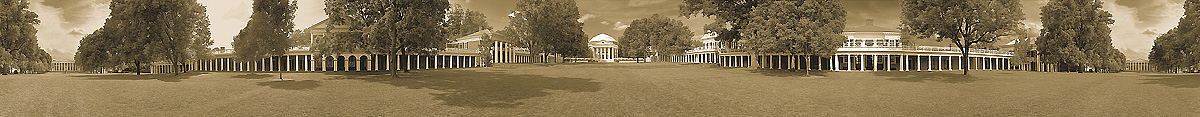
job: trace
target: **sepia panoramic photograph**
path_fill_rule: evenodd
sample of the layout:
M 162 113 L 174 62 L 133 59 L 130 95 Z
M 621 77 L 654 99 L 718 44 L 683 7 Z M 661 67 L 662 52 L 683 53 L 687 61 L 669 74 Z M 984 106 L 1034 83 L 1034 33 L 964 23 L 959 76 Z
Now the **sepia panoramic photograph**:
M 0 0 L 0 117 L 144 117 L 373 116 L 406 117 L 508 116 L 697 117 L 788 116 L 849 117 L 910 116 L 925 117 L 958 116 L 1047 116 L 1200 117 L 1200 0 Z

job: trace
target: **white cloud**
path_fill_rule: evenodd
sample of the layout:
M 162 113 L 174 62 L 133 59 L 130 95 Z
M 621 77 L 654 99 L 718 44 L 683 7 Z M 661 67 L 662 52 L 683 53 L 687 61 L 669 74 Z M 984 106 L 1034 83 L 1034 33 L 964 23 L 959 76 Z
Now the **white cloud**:
M 617 22 L 613 24 L 614 26 L 613 30 L 623 30 L 631 26 L 627 25 L 629 24 L 625 24 L 622 22 Z
M 1106 2 L 1103 7 L 1113 15 L 1112 19 L 1116 21 L 1110 26 L 1112 30 L 1111 34 L 1113 46 L 1122 50 L 1129 59 L 1146 58 L 1153 45 L 1153 41 L 1160 35 L 1154 34 L 1146 34 L 1147 31 L 1160 31 L 1169 30 L 1175 26 L 1183 14 L 1182 4 L 1176 3 L 1166 3 L 1165 7 L 1170 7 L 1155 12 L 1162 16 L 1175 16 L 1173 17 L 1147 18 L 1138 18 L 1137 9 L 1126 6 L 1118 5 L 1112 2 Z M 1143 24 L 1145 23 L 1154 23 L 1152 24 Z
M 585 14 L 581 16 L 582 17 L 576 20 L 581 23 L 582 23 L 589 19 L 598 17 L 600 15 L 590 14 Z

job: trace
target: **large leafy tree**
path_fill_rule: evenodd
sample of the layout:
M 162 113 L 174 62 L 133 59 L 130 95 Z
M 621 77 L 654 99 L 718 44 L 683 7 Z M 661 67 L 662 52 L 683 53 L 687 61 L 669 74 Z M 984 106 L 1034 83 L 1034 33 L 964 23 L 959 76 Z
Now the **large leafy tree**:
M 1200 0 L 1187 0 L 1184 4 L 1185 13 L 1175 28 L 1160 36 L 1154 41 L 1154 45 L 1149 55 L 1150 63 L 1155 66 L 1157 70 L 1176 73 L 1186 70 L 1193 70 L 1200 69 Z
M 0 0 L 0 30 L 0 66 L 1 72 L 9 72 L 10 69 L 16 69 L 22 71 L 45 71 L 51 60 L 48 55 L 40 55 L 47 52 L 39 48 L 36 37 L 37 30 L 35 26 L 40 23 L 37 14 L 29 10 L 29 2 L 25 0 Z
M 1041 56 L 1042 61 L 1049 62 L 1057 65 L 1060 71 L 1082 71 L 1092 69 L 1103 71 L 1115 71 L 1123 68 L 1124 56 L 1112 46 L 1109 25 L 1115 21 L 1111 19 L 1112 14 L 1102 9 L 1102 5 L 1101 1 L 1095 0 L 1050 0 L 1047 6 L 1042 7 L 1042 15 L 1043 27 L 1041 35 L 1036 43 Z
M 451 6 L 451 7 L 446 14 L 446 21 L 442 24 L 446 29 L 446 35 L 448 39 L 456 39 L 484 30 L 489 30 L 493 28 L 486 22 L 486 16 L 480 12 L 464 8 L 457 4 Z M 491 40 L 490 32 L 486 32 L 489 34 L 483 35 L 479 45 L 480 49 L 479 62 L 484 62 L 484 65 L 490 66 L 493 63 L 489 63 L 493 57 L 491 53 L 492 47 L 494 40 Z
M 779 0 L 684 0 L 684 4 L 679 7 L 682 15 L 690 17 L 693 16 L 702 16 L 714 19 L 714 22 L 705 25 L 704 29 L 719 35 L 714 39 L 720 41 L 726 46 L 731 47 L 739 44 L 735 44 L 740 40 L 743 39 L 740 31 L 745 28 L 747 28 L 752 16 L 748 15 L 756 7 L 767 4 L 774 1 L 781 1 Z
M 845 26 L 845 17 L 847 13 L 839 0 L 806 0 L 804 1 L 776 1 L 763 6 L 757 7 L 749 14 L 751 18 L 746 28 L 739 30 L 746 39 L 746 44 L 751 53 L 786 53 L 794 57 L 798 55 L 819 56 L 827 56 L 835 54 L 838 47 L 848 39 L 841 34 Z M 793 70 L 800 68 L 793 57 L 791 66 Z M 804 57 L 805 63 L 811 63 L 810 57 Z M 807 75 L 809 69 L 805 66 Z
M 289 37 L 294 31 L 294 24 L 292 20 L 295 18 L 296 2 L 289 0 L 254 0 L 253 7 L 253 11 L 247 24 L 234 39 L 232 43 L 237 60 L 250 61 L 259 60 L 267 57 L 283 55 L 293 47 L 293 41 Z
M 112 68 L 131 62 L 135 73 L 140 74 L 143 65 L 150 62 L 165 61 L 172 63 L 177 67 L 182 64 L 200 57 L 208 56 L 207 48 L 212 42 L 209 37 L 207 16 L 205 12 L 205 7 L 193 0 L 154 1 L 140 0 L 114 0 L 110 6 L 112 12 L 102 28 L 87 36 L 83 39 L 76 57 L 77 63 L 86 69 Z M 177 69 L 174 73 L 182 72 L 184 69 Z
M 586 37 L 582 29 L 583 23 L 576 21 L 581 17 L 578 8 L 573 0 L 518 0 L 517 4 L 514 12 L 510 18 L 510 24 L 504 28 L 511 31 L 502 32 L 508 38 L 516 39 L 516 45 L 529 48 L 532 53 L 543 55 L 539 62 L 546 62 L 545 55 L 578 56 L 586 56 L 585 52 L 587 52 Z
M 453 39 L 458 38 L 472 34 L 479 31 L 487 29 L 491 29 L 490 25 L 486 21 L 486 16 L 478 11 L 468 9 L 464 8 L 459 5 L 453 5 L 446 14 L 446 20 L 442 25 L 447 28 L 445 32 L 448 39 Z
M 948 40 L 954 43 L 957 48 L 959 48 L 963 58 L 969 58 L 969 49 L 981 45 L 987 45 L 996 42 L 999 37 L 1013 35 L 1020 32 L 1020 21 L 1024 19 L 1021 9 L 1021 5 L 1019 0 L 902 0 L 902 23 L 900 27 L 903 33 L 914 36 L 914 38 L 934 38 L 938 41 Z M 968 59 L 962 59 L 965 66 L 970 66 Z M 963 73 L 966 75 L 969 70 L 964 69 Z
M 295 19 L 296 1 L 286 0 L 254 0 L 253 7 L 253 13 L 250 17 L 250 19 L 245 28 L 242 29 L 232 42 L 237 60 L 244 61 L 251 61 L 260 60 L 272 56 L 278 56 L 283 55 L 292 48 L 295 41 L 290 38 L 294 32 L 294 24 L 292 20 Z M 279 72 L 280 81 L 282 79 L 282 72 Z
M 1035 59 L 1032 55 L 1037 55 L 1036 51 L 1032 50 L 1037 47 L 1033 44 L 1037 39 L 1039 30 L 1034 29 L 1030 28 L 1026 28 L 1026 29 L 1017 35 L 1015 39 L 1016 42 L 1014 46 L 1014 51 L 1013 49 L 1014 54 L 1011 58 L 1010 65 L 1017 66 L 1024 65 L 1034 61 Z
M 623 35 L 618 43 L 620 57 L 644 58 L 655 54 L 662 56 L 680 55 L 696 46 L 692 42 L 690 38 L 694 35 L 689 31 L 689 27 L 685 26 L 680 20 L 671 19 L 667 17 L 656 14 L 648 18 L 637 19 L 630 23 L 630 27 L 626 28 Z
M 322 55 L 343 53 L 359 49 L 372 53 L 384 53 L 393 61 L 398 55 L 419 54 L 433 54 L 444 49 L 445 45 L 448 41 L 443 25 L 445 21 L 447 9 L 449 8 L 449 2 L 445 0 L 326 0 L 326 6 L 325 10 L 331 24 L 327 29 L 331 30 L 338 26 L 347 26 L 351 32 L 336 32 L 328 39 L 327 44 L 321 44 L 318 49 Z M 405 65 L 399 65 L 404 67 L 404 72 L 409 72 L 409 68 Z M 397 76 L 393 67 L 387 67 L 393 71 L 393 77 Z

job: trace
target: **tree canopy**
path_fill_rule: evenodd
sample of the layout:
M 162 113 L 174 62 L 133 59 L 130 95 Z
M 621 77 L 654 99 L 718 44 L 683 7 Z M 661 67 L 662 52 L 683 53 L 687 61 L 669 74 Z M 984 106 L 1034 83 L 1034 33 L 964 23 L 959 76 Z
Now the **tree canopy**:
M 140 74 L 143 65 L 150 62 L 165 61 L 172 63 L 177 67 L 188 61 L 194 60 L 199 57 L 209 56 L 207 45 L 211 45 L 212 41 L 209 37 L 208 21 L 204 6 L 192 0 L 155 1 L 138 0 L 114 0 L 110 5 L 111 14 L 102 27 L 83 39 L 76 57 L 77 63 L 85 70 L 101 70 L 107 68 L 115 68 L 121 66 L 133 66 L 135 72 Z M 181 72 L 185 69 L 177 69 L 176 73 Z M 125 63 L 132 63 L 132 65 L 125 65 Z
M 49 64 L 52 60 L 46 52 L 39 47 L 36 35 L 37 31 L 36 26 L 40 21 L 37 14 L 29 10 L 29 2 L 25 0 L 4 0 L 0 2 L 0 33 L 0 69 L 5 73 L 12 69 L 16 69 L 22 71 L 47 71 Z
M 349 28 L 350 32 L 338 32 L 330 31 L 333 35 L 324 39 L 326 44 L 320 44 L 317 49 L 321 55 L 336 54 L 358 50 L 364 50 L 371 53 L 384 53 L 392 57 L 399 55 L 420 54 L 434 54 L 444 49 L 449 40 L 444 28 L 446 13 L 450 6 L 449 2 L 445 0 L 326 0 L 325 10 L 331 24 L 327 30 L 335 29 L 335 26 L 345 26 Z M 405 66 L 404 72 L 410 71 L 405 64 L 400 66 Z
M 582 29 L 583 24 L 577 20 L 581 17 L 575 1 L 571 0 L 518 0 L 515 10 L 510 19 L 510 23 L 501 34 L 507 38 L 514 39 L 517 41 L 516 45 L 529 48 L 532 53 L 543 54 L 556 54 L 566 56 L 574 56 L 579 57 L 586 56 L 587 46 L 586 36 Z
M 743 45 L 748 47 L 748 50 L 753 53 L 784 53 L 792 55 L 802 55 L 827 56 L 835 54 L 837 49 L 848 39 L 842 33 L 845 27 L 845 18 L 847 13 L 839 0 L 807 0 L 803 1 L 776 1 L 756 8 L 749 14 L 750 18 L 746 28 L 739 30 L 746 40 Z M 804 57 L 806 60 L 811 57 Z M 793 68 L 800 68 L 796 66 Z
M 731 47 L 735 45 L 743 39 L 740 31 L 745 28 L 748 28 L 748 24 L 751 20 L 751 16 L 747 15 L 755 8 L 774 1 L 782 1 L 780 0 L 684 0 L 683 5 L 680 6 L 681 15 L 688 16 L 702 16 L 714 19 L 714 22 L 705 25 L 704 29 L 719 35 L 714 40 L 725 42 L 725 46 Z
M 484 29 L 491 29 L 491 26 L 487 23 L 485 15 L 478 11 L 467 9 L 460 6 L 456 4 L 451 6 L 451 7 L 446 14 L 446 20 L 443 26 L 447 28 L 445 32 L 448 39 L 454 39 L 469 35 Z
M 1036 43 L 1042 61 L 1058 65 L 1059 71 L 1084 71 L 1089 69 L 1099 71 L 1118 71 L 1124 68 L 1124 55 L 1119 51 L 1112 47 L 1109 25 L 1115 21 L 1111 19 L 1112 14 L 1102 9 L 1102 5 L 1101 1 L 1095 0 L 1050 0 L 1047 6 L 1042 7 L 1042 15 L 1043 27 L 1041 35 Z
M 619 50 L 619 56 L 637 58 L 642 58 L 657 54 L 661 56 L 680 55 L 685 54 L 685 51 L 690 50 L 698 45 L 693 45 L 691 38 L 694 35 L 689 31 L 689 27 L 685 26 L 682 21 L 655 14 L 651 17 L 634 20 L 630 23 L 630 27 L 626 28 L 623 35 L 617 43 Z
M 293 47 L 293 41 L 290 37 L 295 30 L 293 30 L 295 24 L 291 21 L 295 18 L 296 5 L 296 1 L 286 0 L 254 0 L 253 5 L 253 11 L 247 24 L 234 39 L 232 43 L 237 60 L 248 61 L 253 61 L 272 56 L 283 55 Z
M 1186 70 L 1196 70 L 1200 69 L 1200 0 L 1188 0 L 1184 2 L 1184 15 L 1180 20 L 1175 28 L 1160 36 L 1154 41 L 1154 45 L 1149 55 L 1150 63 L 1155 66 L 1157 70 L 1171 72 L 1182 72 Z
M 1024 19 L 1019 0 L 902 0 L 902 20 L 900 28 L 903 33 L 920 39 L 929 38 L 933 38 L 939 41 L 948 40 L 953 42 L 960 50 L 964 58 L 969 58 L 969 50 L 973 45 L 978 44 L 985 45 L 993 43 L 1000 37 L 1018 34 L 1022 28 L 1020 21 Z M 964 65 L 969 66 L 971 62 L 962 62 Z M 967 74 L 968 69 L 964 69 L 964 75 Z

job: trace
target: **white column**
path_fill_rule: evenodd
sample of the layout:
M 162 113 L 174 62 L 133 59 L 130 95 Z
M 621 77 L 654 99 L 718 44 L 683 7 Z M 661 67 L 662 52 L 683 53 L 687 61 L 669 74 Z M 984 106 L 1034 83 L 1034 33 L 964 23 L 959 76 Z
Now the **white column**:
M 865 63 L 866 65 L 865 56 L 867 56 L 863 54 L 859 54 L 858 57 L 860 62 L 858 63 L 860 63 L 859 66 L 860 67 L 859 71 L 865 71 Z
M 885 62 L 886 66 L 884 67 L 885 69 L 885 71 L 890 71 L 891 67 L 891 58 L 890 56 L 892 55 L 886 55 L 885 60 L 886 60 Z
M 836 71 L 840 70 L 840 64 L 839 60 L 838 55 L 837 56 L 836 54 L 832 56 L 830 60 L 831 60 L 831 64 L 832 70 Z
M 879 71 L 877 70 L 881 67 L 877 66 L 879 65 L 878 62 L 878 55 L 871 55 L 873 59 L 872 58 L 872 62 L 871 60 L 873 68 L 872 71 Z

